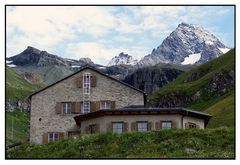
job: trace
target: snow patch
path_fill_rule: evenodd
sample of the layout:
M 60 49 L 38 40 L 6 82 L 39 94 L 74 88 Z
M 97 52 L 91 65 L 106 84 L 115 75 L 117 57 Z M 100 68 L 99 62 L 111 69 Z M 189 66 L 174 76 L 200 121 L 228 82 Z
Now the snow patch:
M 17 66 L 13 64 L 10 64 L 7 66 L 12 67 L 17 67 Z
M 71 59 L 67 59 L 66 61 L 71 62 L 75 62 L 75 61 Z
M 7 65 L 8 64 L 13 62 L 14 61 L 10 61 L 6 60 Z
M 213 45 L 215 44 L 211 41 L 206 41 L 205 43 L 209 45 Z
M 73 68 L 80 67 L 82 66 L 72 65 L 71 67 Z
M 223 54 L 227 53 L 230 49 L 226 48 L 218 48 Z
M 105 69 L 107 68 L 103 66 L 101 67 L 97 67 L 100 69 Z
M 183 62 L 181 63 L 182 65 L 193 64 L 198 61 L 199 61 L 201 57 L 201 53 L 197 53 L 195 54 L 191 54 L 187 57 L 185 57 Z

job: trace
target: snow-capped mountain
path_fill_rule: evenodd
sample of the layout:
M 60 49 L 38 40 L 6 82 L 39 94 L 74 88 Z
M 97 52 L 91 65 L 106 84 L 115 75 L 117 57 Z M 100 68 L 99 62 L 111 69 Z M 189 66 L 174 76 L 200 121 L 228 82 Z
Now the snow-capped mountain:
M 218 38 L 200 26 L 191 24 L 181 23 L 162 43 L 160 46 L 155 49 L 153 49 L 152 53 L 144 57 L 139 61 L 137 65 L 141 67 L 142 66 L 150 66 L 154 65 L 158 63 L 163 63 L 184 64 L 182 65 L 191 64 L 201 64 L 211 60 L 225 53 L 230 50 L 224 44 L 220 42 Z
M 137 60 L 135 59 L 131 56 L 127 54 L 125 54 L 122 52 L 117 56 L 113 57 L 110 61 L 107 66 L 118 65 L 124 64 L 127 65 L 135 65 L 137 64 Z

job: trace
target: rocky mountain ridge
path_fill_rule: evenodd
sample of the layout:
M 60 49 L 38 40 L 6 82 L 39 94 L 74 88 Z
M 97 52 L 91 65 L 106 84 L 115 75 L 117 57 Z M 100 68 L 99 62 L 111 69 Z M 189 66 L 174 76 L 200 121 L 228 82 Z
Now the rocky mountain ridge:
M 162 43 L 160 46 L 155 49 L 148 55 L 142 58 L 137 64 L 140 67 L 147 66 L 151 66 L 155 65 L 160 62 L 165 63 L 182 64 L 186 58 L 187 58 L 191 55 L 198 55 L 200 58 L 195 58 L 193 64 L 201 64 L 216 58 L 225 53 L 229 50 L 224 44 L 220 42 L 218 38 L 206 30 L 202 27 L 198 25 L 189 24 L 185 23 L 181 23 Z
M 26 66 L 30 66 L 28 65 L 40 67 L 53 66 L 62 66 L 71 68 L 72 67 L 79 67 L 87 64 L 90 65 L 96 65 L 88 58 L 80 58 L 79 60 L 69 59 L 65 59 L 56 55 L 51 54 L 46 51 L 42 51 L 33 47 L 29 46 L 24 51 L 17 55 L 10 57 L 6 58 L 8 65 L 21 66 L 21 67 Z
M 137 60 L 132 57 L 131 55 L 125 54 L 122 52 L 117 56 L 113 57 L 107 65 L 107 66 L 120 65 L 124 64 L 125 65 L 135 65 L 137 64 Z

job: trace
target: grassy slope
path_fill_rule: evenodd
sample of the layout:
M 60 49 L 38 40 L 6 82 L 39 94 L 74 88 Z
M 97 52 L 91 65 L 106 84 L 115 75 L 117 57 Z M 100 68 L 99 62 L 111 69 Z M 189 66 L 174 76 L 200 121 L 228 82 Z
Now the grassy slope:
M 19 73 L 29 72 L 32 73 L 38 77 L 39 81 L 39 83 L 45 83 L 42 85 L 48 85 L 53 83 L 73 73 L 73 71 L 71 71 L 65 67 L 59 66 L 51 66 L 45 67 L 29 66 L 26 66 L 22 67 L 16 68 L 16 72 Z
M 17 99 L 22 100 L 26 100 L 29 95 L 30 94 L 36 90 L 41 86 L 37 85 L 34 85 L 25 80 L 22 76 L 18 74 L 11 68 L 7 66 L 6 69 L 6 99 L 10 99 L 15 100 Z
M 27 139 L 29 127 L 29 122 L 30 114 L 27 112 L 21 112 L 17 110 L 13 112 L 6 112 L 6 143 L 7 145 L 21 141 L 26 141 Z M 6 99 L 15 100 L 20 99 L 18 100 L 26 101 L 29 95 L 35 91 L 41 86 L 39 85 L 34 85 L 25 80 L 22 76 L 18 74 L 11 68 L 7 66 L 6 69 Z M 12 141 L 11 136 L 11 126 L 12 116 L 13 114 L 14 128 L 14 138 Z
M 189 130 L 176 129 L 156 131 L 143 133 L 139 132 L 126 133 L 122 134 L 104 133 L 81 137 L 77 140 L 67 139 L 45 145 L 26 145 L 16 150 L 7 152 L 7 158 L 234 158 L 235 153 L 234 152 L 234 130 L 231 128 L 223 128 L 221 129 L 211 129 L 199 130 L 195 129 Z
M 168 94 L 173 93 L 172 98 L 176 97 L 179 95 L 191 96 L 201 89 L 205 88 L 211 80 L 214 75 L 218 73 L 222 73 L 227 72 L 233 69 L 235 64 L 234 57 L 235 53 L 233 49 L 224 55 L 216 59 L 204 64 L 197 67 L 189 71 L 184 73 L 175 80 L 148 98 L 151 103 L 157 103 L 159 99 Z M 234 108 L 234 89 L 229 91 L 229 92 L 222 96 L 215 96 L 209 95 L 203 91 L 203 93 L 200 98 L 191 104 L 186 106 L 189 108 L 196 109 L 194 110 L 204 111 L 208 112 L 213 115 L 213 121 L 210 122 L 210 127 L 229 126 L 233 126 Z M 194 81 L 188 82 L 183 82 L 191 75 L 197 72 L 201 74 L 200 78 Z M 232 100 L 227 104 L 223 104 L 226 100 Z M 226 115 L 226 121 L 223 120 Z M 221 118 L 221 121 L 215 120 Z
M 13 112 L 6 112 L 6 143 L 7 145 L 10 144 L 22 141 L 23 142 L 27 140 L 29 128 L 30 113 L 26 112 L 15 111 Z M 12 141 L 11 137 L 11 132 L 12 120 L 12 116 L 13 118 L 13 133 L 14 137 Z
M 205 112 L 206 112 L 213 115 L 213 116 L 208 125 L 208 127 L 212 127 L 210 128 L 221 126 L 233 127 L 235 122 L 233 118 L 234 114 L 234 100 L 235 102 L 234 94 L 232 94 L 219 101 L 205 110 Z

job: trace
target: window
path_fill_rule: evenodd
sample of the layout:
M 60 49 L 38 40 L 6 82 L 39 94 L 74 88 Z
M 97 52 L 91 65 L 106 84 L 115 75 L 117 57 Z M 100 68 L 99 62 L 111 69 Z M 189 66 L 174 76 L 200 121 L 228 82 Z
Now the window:
M 93 134 L 99 132 L 99 124 L 92 124 L 85 127 L 85 133 L 88 134 Z
M 191 128 L 196 128 L 198 126 L 194 123 L 188 123 L 188 127 Z
M 70 114 L 71 112 L 71 103 L 69 102 L 64 102 L 66 103 L 62 103 L 62 113 L 65 114 Z
M 147 131 L 148 123 L 149 122 L 137 122 L 137 131 L 139 132 L 143 132 Z
M 120 123 L 112 123 L 112 131 L 116 133 L 122 133 L 123 131 L 123 123 L 121 122 L 122 123 L 118 122 Z
M 86 74 L 85 72 L 83 78 L 83 82 L 84 92 L 83 90 L 84 94 L 90 94 L 90 86 L 91 78 L 90 73 L 86 72 Z
M 110 101 L 101 101 L 100 108 L 101 109 L 110 109 Z
M 68 132 L 68 136 L 74 138 L 72 139 L 77 139 L 79 135 L 79 132 L 77 131 L 71 131 L 73 132 Z
M 83 114 L 88 113 L 90 113 L 90 101 L 85 101 L 81 103 L 81 109 Z
M 90 134 L 96 133 L 97 131 L 97 125 L 95 124 L 93 124 L 89 126 L 90 130 Z
M 171 121 L 167 121 L 165 122 L 161 122 L 161 128 L 164 129 L 171 129 L 172 127 L 172 122 Z
M 52 133 L 48 133 L 48 142 L 51 142 L 59 140 L 59 133 L 50 132 Z

